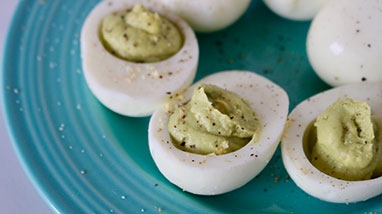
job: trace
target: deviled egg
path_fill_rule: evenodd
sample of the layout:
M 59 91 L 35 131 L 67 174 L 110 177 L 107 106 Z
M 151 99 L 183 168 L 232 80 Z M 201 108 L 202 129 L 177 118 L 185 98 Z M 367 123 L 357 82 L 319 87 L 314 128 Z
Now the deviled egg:
M 332 86 L 337 86 L 347 84 L 362 82 L 375 82 L 382 81 L 382 29 L 381 25 L 382 21 L 382 2 L 378 0 L 370 0 L 366 1 L 360 0 L 337 0 L 326 3 L 314 18 L 309 29 L 307 40 L 307 50 L 308 58 L 314 70 L 321 79 Z
M 196 194 L 205 195 L 212 195 L 221 194 L 238 188 L 244 185 L 261 172 L 271 159 L 277 147 L 282 134 L 288 113 L 289 101 L 287 94 L 282 88 L 269 80 L 252 72 L 246 71 L 226 71 L 213 74 L 204 78 L 196 83 L 185 92 L 184 98 L 161 108 L 153 113 L 149 125 L 149 147 L 152 158 L 160 171 L 169 181 L 185 191 Z M 185 129 L 183 134 L 174 133 L 170 129 Z M 187 124 L 197 124 L 193 127 L 184 128 Z M 236 94 L 239 98 L 230 98 Z M 195 131 L 200 127 L 204 131 Z M 240 108 L 236 105 L 245 105 Z M 174 123 L 169 120 L 178 120 Z M 224 134 L 225 138 L 221 138 Z
M 97 99 L 107 107 L 120 114 L 128 116 L 148 116 L 156 109 L 168 102 L 172 96 L 180 92 L 192 84 L 197 69 L 199 50 L 197 40 L 192 29 L 185 21 L 169 12 L 161 4 L 148 0 L 107 0 L 99 3 L 91 12 L 86 19 L 81 32 L 81 55 L 84 74 L 88 86 Z
M 290 176 L 297 185 L 307 193 L 324 201 L 340 203 L 349 203 L 367 200 L 382 193 L 382 98 L 382 82 L 375 83 L 363 83 L 341 86 L 318 94 L 302 102 L 289 115 L 285 132 L 282 138 L 281 148 L 284 165 Z
M 181 17 L 188 22 L 195 31 L 202 32 L 211 32 L 215 31 L 220 30 L 232 24 L 240 18 L 245 12 L 249 6 L 251 1 L 249 0 L 223 0 L 225 1 L 217 0 L 194 0 L 190 1 L 176 0 L 159 0 L 159 2 L 163 3 L 169 10 Z

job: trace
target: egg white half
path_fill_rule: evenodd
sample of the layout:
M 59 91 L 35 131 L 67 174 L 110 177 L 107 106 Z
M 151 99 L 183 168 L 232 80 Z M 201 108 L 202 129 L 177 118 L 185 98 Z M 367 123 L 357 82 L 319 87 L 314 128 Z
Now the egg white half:
M 347 181 L 338 179 L 330 176 L 320 171 L 312 165 L 305 155 L 303 147 L 303 138 L 305 130 L 310 123 L 330 105 L 339 99 L 350 98 L 367 102 L 371 109 L 373 115 L 382 116 L 382 82 L 376 83 L 367 83 L 353 84 L 339 87 L 320 93 L 304 101 L 294 108 L 288 117 L 288 120 L 285 132 L 282 138 L 281 148 L 284 165 L 290 176 L 296 184 L 298 186 L 307 193 L 324 201 L 340 203 L 349 203 L 367 200 L 382 193 L 382 177 L 369 180 L 359 181 Z
M 81 32 L 81 54 L 83 70 L 86 81 L 90 89 L 100 102 L 110 109 L 120 114 L 128 116 L 145 116 L 149 115 L 156 109 L 162 106 L 169 101 L 169 97 L 181 91 L 191 85 L 195 76 L 199 55 L 199 49 L 196 37 L 190 26 L 183 20 L 169 12 L 162 6 L 154 1 L 146 0 L 106 0 L 99 3 L 91 12 L 86 19 Z M 177 54 L 165 60 L 152 63 L 136 63 L 127 61 L 116 57 L 109 53 L 104 47 L 99 37 L 99 29 L 102 19 L 107 15 L 113 12 L 130 8 L 139 3 L 143 4 L 147 8 L 160 14 L 166 17 L 178 26 L 184 37 L 184 44 Z
M 264 3 L 274 12 L 280 16 L 288 19 L 301 21 L 308 20 L 312 19 L 326 2 L 330 0 L 264 0 Z
M 321 79 L 332 86 L 337 86 L 347 84 L 362 82 L 373 82 L 382 81 L 382 17 L 382 2 L 378 0 L 334 0 L 327 3 L 322 7 L 313 20 L 309 29 L 306 46 L 309 60 L 314 70 Z
M 248 102 L 258 115 L 263 125 L 263 129 L 257 142 L 251 141 L 244 147 L 234 152 L 222 155 L 202 155 L 190 153 L 182 151 L 175 147 L 171 141 L 169 132 L 167 126 L 169 117 L 168 108 L 164 107 L 154 112 L 151 118 L 149 126 L 149 145 L 151 156 L 162 174 L 171 182 L 185 191 L 202 195 L 214 195 L 224 193 L 233 190 L 242 186 L 248 182 L 263 170 L 272 157 L 277 147 L 282 134 L 288 113 L 289 103 L 289 99 L 285 91 L 280 87 L 271 81 L 252 72 L 246 71 L 223 71 L 206 77 L 195 84 L 186 92 L 184 99 L 179 102 L 183 103 L 190 99 L 194 88 L 200 83 L 207 83 L 216 85 L 239 94 L 242 98 Z
M 245 12 L 249 6 L 251 1 L 249 0 L 191 0 L 187 1 L 181 0 L 158 0 L 162 3 L 170 10 L 181 17 L 185 20 L 192 26 L 195 31 L 202 32 L 211 32 L 215 31 L 220 30 L 232 24 L 240 18 Z

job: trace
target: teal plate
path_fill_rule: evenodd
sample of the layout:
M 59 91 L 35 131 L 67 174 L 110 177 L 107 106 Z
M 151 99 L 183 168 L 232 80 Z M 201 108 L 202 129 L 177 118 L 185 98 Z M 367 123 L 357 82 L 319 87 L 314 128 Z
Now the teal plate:
M 39 1 L 21 1 L 14 16 L 8 36 L 3 61 L 3 102 L 7 124 L 15 150 L 30 179 L 41 195 L 53 210 L 60 213 L 185 213 L 205 213 L 310 212 L 336 212 L 357 213 L 382 212 L 382 195 L 365 202 L 353 204 L 334 204 L 321 201 L 308 195 L 298 188 L 289 177 L 282 162 L 279 148 L 268 166 L 255 178 L 245 186 L 229 193 L 211 197 L 193 195 L 182 191 L 167 181 L 157 169 L 149 153 L 147 131 L 149 118 L 129 118 L 113 113 L 98 102 L 87 88 L 82 71 L 80 56 L 80 31 L 86 17 L 98 0 L 41 0 Z M 214 33 L 197 35 L 200 47 L 200 61 L 196 80 L 214 72 L 231 69 L 244 69 L 256 72 L 267 77 L 281 86 L 289 93 L 291 103 L 290 109 L 303 100 L 330 87 L 316 76 L 308 62 L 305 50 L 305 41 L 310 22 L 294 22 L 280 18 L 267 9 L 262 2 L 254 0 L 245 14 L 239 21 L 227 29 Z

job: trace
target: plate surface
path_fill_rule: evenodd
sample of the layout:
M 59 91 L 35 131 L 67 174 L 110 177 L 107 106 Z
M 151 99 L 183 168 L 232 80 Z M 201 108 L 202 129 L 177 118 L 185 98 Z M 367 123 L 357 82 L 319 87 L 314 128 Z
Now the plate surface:
M 6 44 L 2 77 L 3 84 L 2 93 L 7 125 L 17 154 L 26 172 L 41 195 L 54 211 L 71 213 L 75 212 L 96 213 L 178 213 L 186 211 L 194 213 L 301 212 L 339 211 L 344 212 L 375 212 L 382 211 L 381 196 L 356 204 L 335 204 L 323 202 L 308 195 L 298 188 L 289 177 L 282 163 L 279 148 L 268 166 L 255 178 L 242 188 L 222 195 L 210 197 L 193 195 L 182 191 L 168 182 L 159 172 L 149 154 L 147 132 L 149 118 L 131 118 L 118 115 L 103 107 L 92 95 L 86 85 L 82 72 L 80 56 L 80 33 L 82 24 L 88 14 L 98 1 L 94 0 L 40 1 L 21 1 L 13 19 Z M 261 1 L 254 0 L 245 15 L 236 23 L 227 29 L 214 33 L 197 35 L 200 47 L 200 61 L 196 80 L 219 70 L 240 69 L 251 70 L 268 78 L 277 83 L 287 91 L 291 100 L 290 110 L 303 100 L 330 87 L 316 76 L 308 62 L 305 50 L 305 39 L 310 23 L 288 21 L 275 15 L 267 9 Z

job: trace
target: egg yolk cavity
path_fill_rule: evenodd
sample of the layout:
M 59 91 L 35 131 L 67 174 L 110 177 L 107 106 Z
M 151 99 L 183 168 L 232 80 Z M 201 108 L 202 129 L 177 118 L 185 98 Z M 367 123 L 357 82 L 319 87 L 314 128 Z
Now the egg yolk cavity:
M 351 181 L 364 180 L 375 178 L 382 175 L 382 117 L 376 116 L 371 114 L 371 110 L 367 103 L 360 101 L 348 98 L 339 100 L 330 106 L 309 125 L 304 134 L 303 142 L 305 154 L 313 165 L 322 172 L 339 179 Z
M 100 39 L 107 50 L 112 54 L 123 59 L 134 62 L 157 62 L 169 58 L 178 52 L 181 48 L 183 44 L 183 35 L 176 26 L 176 25 L 166 18 L 145 8 L 142 4 L 138 4 L 131 9 L 114 12 L 104 17 L 101 23 L 99 33 Z
M 204 155 L 211 154 L 221 155 L 235 151 L 241 148 L 253 139 L 256 141 L 261 131 L 262 124 L 254 111 L 245 100 L 235 93 L 224 89 L 214 85 L 206 84 L 200 84 L 194 91 L 190 101 L 175 108 L 169 119 L 168 128 L 174 144 L 179 149 L 185 151 Z

